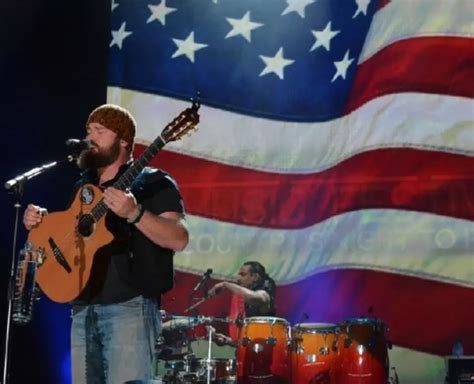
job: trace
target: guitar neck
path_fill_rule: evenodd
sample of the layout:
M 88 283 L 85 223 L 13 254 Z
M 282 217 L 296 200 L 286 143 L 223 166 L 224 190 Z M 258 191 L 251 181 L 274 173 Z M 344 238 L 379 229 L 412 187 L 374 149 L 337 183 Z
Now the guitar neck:
M 157 154 L 164 146 L 166 142 L 160 135 L 142 154 L 120 177 L 113 185 L 114 188 L 124 191 L 130 187 L 137 176 L 141 173 L 144 168 Z M 108 209 L 102 197 L 95 207 L 91 211 L 94 221 L 96 222 L 107 213 Z
M 123 191 L 130 187 L 135 179 L 157 154 L 164 146 L 166 142 L 159 136 L 142 154 L 113 185 L 114 189 L 115 188 Z

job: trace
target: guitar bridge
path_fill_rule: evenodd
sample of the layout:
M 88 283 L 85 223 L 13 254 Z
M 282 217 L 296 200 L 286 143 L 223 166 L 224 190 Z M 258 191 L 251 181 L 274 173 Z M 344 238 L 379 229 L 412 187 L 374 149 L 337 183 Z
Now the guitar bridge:
M 72 269 L 65 258 L 63 254 L 52 238 L 48 238 L 48 242 L 53 252 L 53 254 L 58 263 L 69 273 L 71 273 Z

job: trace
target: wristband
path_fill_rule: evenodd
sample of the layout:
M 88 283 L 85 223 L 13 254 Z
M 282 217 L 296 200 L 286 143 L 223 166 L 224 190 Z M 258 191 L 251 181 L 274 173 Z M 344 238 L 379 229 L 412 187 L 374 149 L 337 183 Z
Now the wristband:
M 145 210 L 141 204 L 138 204 L 137 207 L 137 211 L 131 218 L 127 218 L 127 223 L 132 224 L 138 223 L 140 219 L 141 219 L 143 215 Z

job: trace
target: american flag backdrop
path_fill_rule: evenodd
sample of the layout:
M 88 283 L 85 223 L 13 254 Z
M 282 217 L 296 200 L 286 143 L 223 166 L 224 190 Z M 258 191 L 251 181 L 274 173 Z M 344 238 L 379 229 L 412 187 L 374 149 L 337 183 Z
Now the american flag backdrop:
M 295 323 L 307 316 L 310 322 L 335 322 L 358 316 L 375 316 L 383 319 L 390 328 L 388 336 L 394 345 L 390 359 L 406 382 L 435 382 L 444 369 L 441 356 L 450 354 L 453 343 L 461 337 L 466 354 L 474 354 L 474 103 L 474 4 L 472 0 L 132 0 L 114 0 L 112 14 L 108 100 L 128 108 L 139 122 L 137 155 L 158 136 L 164 126 L 189 104 L 189 98 L 200 92 L 202 101 L 200 129 L 180 142 L 168 144 L 152 163 L 174 175 L 183 193 L 191 237 L 188 249 L 176 256 L 176 288 L 166 295 L 165 310 L 181 313 L 188 305 L 190 290 L 205 270 L 212 267 L 215 280 L 234 278 L 240 265 L 247 260 L 260 260 L 277 283 L 278 316 Z M 208 300 L 199 313 L 226 317 L 230 304 L 226 295 Z

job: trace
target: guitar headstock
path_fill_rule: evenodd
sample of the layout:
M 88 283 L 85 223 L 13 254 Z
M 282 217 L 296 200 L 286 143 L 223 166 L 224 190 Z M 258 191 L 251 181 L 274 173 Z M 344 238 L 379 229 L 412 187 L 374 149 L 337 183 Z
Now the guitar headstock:
M 164 128 L 161 134 L 161 138 L 166 142 L 176 141 L 180 139 L 191 131 L 196 128 L 196 127 L 199 122 L 199 116 L 198 111 L 200 106 L 199 102 L 193 100 L 192 106 L 186 109 L 182 112 L 171 122 Z

